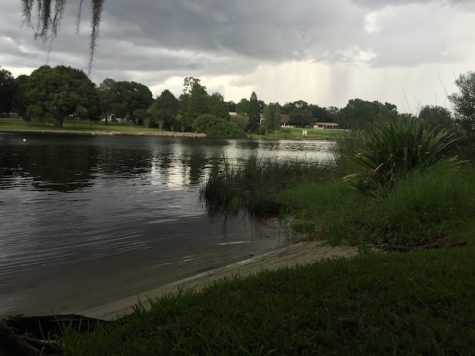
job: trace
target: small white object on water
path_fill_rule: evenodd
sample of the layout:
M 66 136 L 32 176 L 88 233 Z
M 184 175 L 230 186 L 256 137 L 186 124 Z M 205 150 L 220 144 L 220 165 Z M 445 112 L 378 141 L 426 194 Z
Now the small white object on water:
M 23 137 L 23 142 L 24 142 L 28 141 L 24 138 Z

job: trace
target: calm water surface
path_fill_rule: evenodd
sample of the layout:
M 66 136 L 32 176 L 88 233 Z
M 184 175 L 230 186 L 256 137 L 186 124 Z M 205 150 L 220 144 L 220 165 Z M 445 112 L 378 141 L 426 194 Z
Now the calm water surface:
M 199 199 L 199 191 L 212 164 L 226 157 L 234 162 L 254 157 L 317 161 L 331 160 L 331 142 L 275 141 L 271 142 L 144 137 L 91 137 L 0 134 L 0 316 L 15 313 L 73 312 L 80 303 L 93 305 L 134 294 L 194 273 L 187 263 L 200 260 L 204 269 L 237 261 L 251 255 L 263 253 L 286 242 L 276 227 L 254 223 L 238 218 L 225 221 L 221 218 L 209 219 L 205 207 Z

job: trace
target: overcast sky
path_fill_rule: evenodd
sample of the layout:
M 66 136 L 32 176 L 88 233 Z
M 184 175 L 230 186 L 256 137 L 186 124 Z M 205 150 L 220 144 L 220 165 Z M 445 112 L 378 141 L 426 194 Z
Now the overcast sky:
M 286 102 L 301 99 L 324 106 L 344 106 L 350 98 L 358 98 L 393 102 L 403 112 L 415 112 L 423 105 L 449 105 L 445 93 L 457 91 L 454 82 L 459 74 L 475 69 L 475 0 L 422 0 L 416 1 L 352 0 L 106 0 L 95 62 L 91 76 L 97 84 L 108 77 L 118 80 L 133 80 L 147 84 L 155 95 L 167 88 L 180 95 L 184 76 L 199 77 L 210 92 L 219 91 L 229 100 L 237 101 L 254 91 L 266 102 Z M 75 15 L 80 0 L 68 0 L 60 34 L 54 43 L 48 57 L 48 44 L 33 38 L 33 30 L 22 23 L 21 0 L 0 0 L 0 65 L 16 75 L 29 72 L 46 63 L 52 65 L 63 64 L 87 70 L 89 41 L 90 1 L 86 0 L 80 35 L 75 35 Z

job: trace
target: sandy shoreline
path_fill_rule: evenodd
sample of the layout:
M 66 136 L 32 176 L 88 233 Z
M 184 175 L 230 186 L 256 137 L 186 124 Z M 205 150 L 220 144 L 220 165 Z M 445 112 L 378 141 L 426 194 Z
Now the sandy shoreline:
M 221 267 L 195 274 L 190 277 L 173 282 L 145 292 L 140 293 L 131 297 L 124 298 L 102 305 L 91 308 L 76 310 L 75 314 L 101 319 L 110 320 L 132 312 L 132 308 L 139 300 L 144 301 L 150 298 L 156 298 L 165 295 L 175 293 L 182 289 L 200 290 L 213 282 L 227 277 L 240 276 L 245 276 L 258 273 L 264 271 L 270 271 L 282 268 L 308 264 L 323 260 L 342 257 L 352 257 L 358 255 L 358 249 L 355 247 L 341 246 L 334 247 L 329 245 L 324 241 L 315 241 L 311 242 L 302 242 L 286 246 L 259 256 L 254 257 Z

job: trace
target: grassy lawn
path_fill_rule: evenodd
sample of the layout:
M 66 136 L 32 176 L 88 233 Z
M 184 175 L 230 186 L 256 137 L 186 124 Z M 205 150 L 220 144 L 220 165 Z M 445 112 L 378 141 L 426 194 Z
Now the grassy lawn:
M 65 122 L 63 128 L 61 129 L 54 128 L 51 124 L 41 123 L 30 123 L 19 120 L 5 119 L 0 119 L 0 130 L 5 131 L 21 132 L 50 131 L 54 132 L 77 133 L 99 132 L 125 134 L 135 134 L 156 133 L 160 131 L 158 129 L 146 128 L 140 126 L 136 126 L 128 124 L 123 124 L 111 123 L 107 125 L 103 122 L 83 121 L 77 121 Z
M 308 129 L 296 128 L 282 128 L 275 132 L 271 133 L 267 135 L 252 135 L 252 137 L 257 139 L 276 140 L 286 140 L 305 139 L 312 140 L 333 139 L 344 136 L 346 132 L 345 130 L 329 130 L 309 128 Z M 303 136 L 303 130 L 307 130 L 307 136 Z
M 65 122 L 62 129 L 53 128 L 52 124 L 34 122 L 36 123 L 25 122 L 20 119 L 12 119 L 0 118 L 0 131 L 9 132 L 33 132 L 44 131 L 60 133 L 99 133 L 97 132 L 131 135 L 157 134 L 160 130 L 152 128 L 145 128 L 141 126 L 137 126 L 126 123 L 121 124 L 115 123 L 109 123 L 107 126 L 104 122 L 86 121 L 75 121 Z M 253 134 L 250 137 L 256 139 L 275 140 L 294 140 L 298 139 L 321 140 L 329 140 L 344 136 L 347 131 L 339 130 L 307 129 L 308 136 L 302 137 L 302 129 L 296 128 L 285 128 L 265 136 Z

